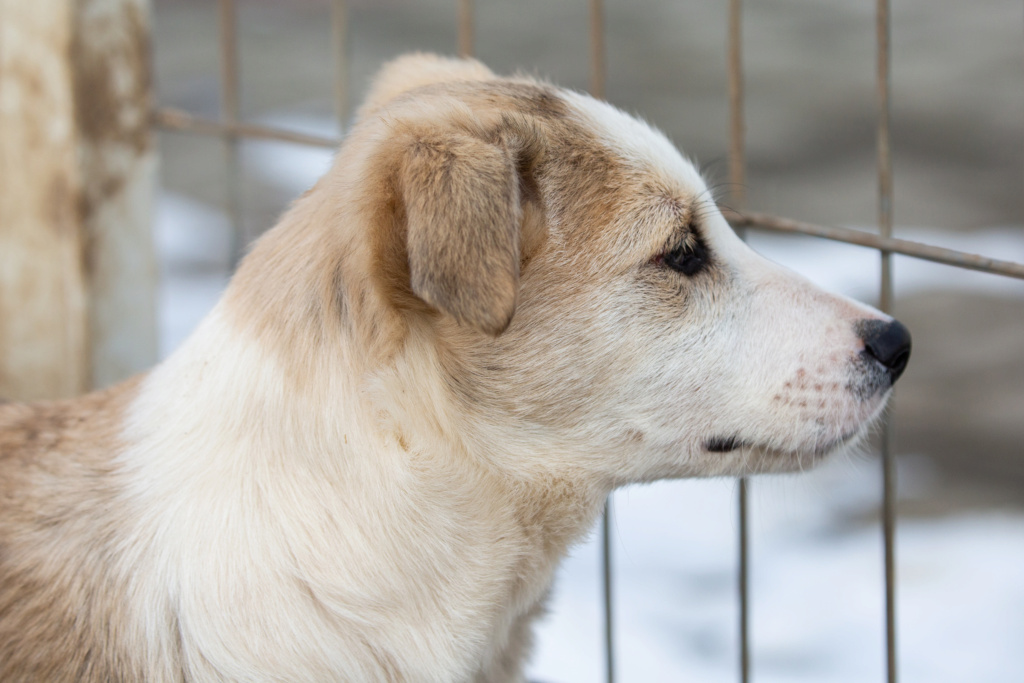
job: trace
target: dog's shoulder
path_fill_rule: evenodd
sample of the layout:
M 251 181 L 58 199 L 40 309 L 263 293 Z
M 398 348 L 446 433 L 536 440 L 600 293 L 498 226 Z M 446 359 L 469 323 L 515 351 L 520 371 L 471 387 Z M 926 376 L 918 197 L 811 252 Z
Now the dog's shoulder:
M 8 476 L 16 470 L 55 466 L 61 461 L 98 462 L 106 459 L 116 447 L 126 409 L 137 392 L 142 376 L 137 376 L 113 387 L 70 400 L 46 401 L 31 403 L 0 403 L 0 466 Z M 9 480 L 10 476 L 0 478 L 0 482 Z

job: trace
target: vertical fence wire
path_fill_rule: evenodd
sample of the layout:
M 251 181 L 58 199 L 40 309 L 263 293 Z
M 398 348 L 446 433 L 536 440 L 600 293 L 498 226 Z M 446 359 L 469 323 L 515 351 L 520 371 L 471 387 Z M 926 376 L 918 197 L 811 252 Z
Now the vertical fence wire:
M 742 212 L 745 196 L 745 149 L 746 129 L 744 113 L 744 91 L 742 53 L 742 0 L 729 0 L 729 38 L 728 59 L 730 110 L 730 151 L 729 155 L 730 199 L 735 204 L 734 209 Z
M 730 112 L 730 151 L 729 156 L 730 200 L 737 211 L 742 211 L 745 198 L 745 130 L 742 46 L 742 0 L 729 0 L 729 41 L 728 57 Z M 739 654 L 739 673 L 741 683 L 748 683 L 750 671 L 749 535 L 748 490 L 748 478 L 742 477 L 738 479 L 737 498 L 738 536 Z M 744 230 L 738 228 L 739 237 L 745 237 Z
M 614 618 L 612 580 L 611 551 L 611 529 L 613 509 L 611 495 L 606 500 L 601 522 L 602 534 L 602 575 L 604 622 L 604 642 L 606 679 L 607 683 L 613 683 L 615 679 L 614 632 Z
M 606 73 L 605 50 L 605 24 L 603 0 L 590 0 L 589 6 L 590 26 L 589 24 L 590 34 L 589 44 L 590 50 L 590 94 L 596 98 L 606 99 Z
M 458 53 L 460 57 L 473 57 L 475 54 L 475 37 L 474 4 L 475 0 L 459 0 L 458 9 Z
M 240 121 L 239 72 L 237 34 L 237 14 L 234 0 L 219 0 L 221 121 L 229 128 L 236 128 Z M 230 223 L 232 247 L 231 252 L 231 266 L 233 270 L 244 251 L 249 237 L 244 233 L 241 222 L 241 203 L 239 137 L 233 131 L 224 135 L 226 176 L 225 199 L 225 209 Z
M 606 500 L 601 522 L 601 554 L 604 624 L 604 642 L 606 683 L 613 683 L 615 679 L 614 614 L 611 537 L 613 509 L 611 495 Z M 603 0 L 589 0 L 590 94 L 595 98 L 606 99 L 605 33 Z
M 891 238 L 893 230 L 893 189 L 890 135 L 891 107 L 890 100 L 891 78 L 890 50 L 891 28 L 889 0 L 877 0 L 876 18 L 878 117 L 877 143 L 878 169 L 878 219 L 882 238 Z M 886 665 L 888 683 L 895 683 L 897 679 L 895 601 L 895 560 L 896 476 L 893 432 L 891 421 L 887 415 L 882 426 L 881 438 L 883 492 L 883 529 L 885 585 Z M 892 252 L 881 250 L 880 306 L 885 313 L 892 313 L 893 306 Z
M 332 48 L 334 63 L 334 104 L 340 132 L 344 135 L 349 107 L 348 11 L 348 0 L 332 0 L 331 8 Z
M 737 508 L 738 520 L 738 582 L 739 604 L 739 670 L 741 683 L 748 683 L 750 674 L 749 604 L 749 546 L 748 479 L 741 476 L 738 480 Z

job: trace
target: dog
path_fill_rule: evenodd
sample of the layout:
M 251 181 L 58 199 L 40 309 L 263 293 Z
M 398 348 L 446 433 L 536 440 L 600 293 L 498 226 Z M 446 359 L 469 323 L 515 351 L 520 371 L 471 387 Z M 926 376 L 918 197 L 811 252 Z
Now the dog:
M 656 130 L 604 102 L 527 77 L 499 78 L 479 62 L 419 54 L 400 58 L 381 69 L 330 171 L 247 254 L 216 307 L 177 351 L 148 374 L 75 400 L 0 407 L 0 681 L 522 681 L 532 622 L 542 611 L 560 558 L 591 529 L 609 492 L 624 484 L 667 478 L 741 475 L 802 469 L 863 436 L 882 409 L 910 354 L 907 328 L 870 307 L 829 294 L 754 253 L 731 231 L 697 170 Z

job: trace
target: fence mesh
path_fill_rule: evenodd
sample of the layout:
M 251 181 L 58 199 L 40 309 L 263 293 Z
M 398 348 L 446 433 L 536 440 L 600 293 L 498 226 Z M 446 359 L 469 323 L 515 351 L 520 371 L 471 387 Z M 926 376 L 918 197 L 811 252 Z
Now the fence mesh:
M 749 228 L 775 232 L 803 234 L 878 250 L 881 260 L 880 309 L 891 314 L 894 294 L 892 268 L 893 254 L 1024 280 L 1024 265 L 893 237 L 893 182 L 890 134 L 891 25 L 889 0 L 876 0 L 876 45 L 878 233 L 808 223 L 745 210 L 745 93 L 743 71 L 742 0 L 729 0 L 727 54 L 730 116 L 729 174 L 731 207 L 721 207 L 727 219 L 740 235 Z M 335 149 L 342 140 L 245 122 L 240 117 L 239 68 L 236 6 L 234 0 L 219 0 L 221 117 L 215 120 L 177 109 L 160 107 L 153 111 L 153 124 L 159 128 L 221 138 L 225 146 L 227 178 L 226 208 L 238 242 L 234 254 L 239 254 L 251 238 L 240 221 L 239 141 L 243 139 L 268 140 Z M 895 542 L 896 525 L 895 476 L 892 429 L 886 421 L 881 436 L 885 597 L 886 674 L 888 683 L 897 681 Z M 748 683 L 751 672 L 749 625 L 749 520 L 747 479 L 738 480 L 738 588 L 739 680 Z M 342 125 L 349 109 L 348 48 L 348 0 L 330 0 L 332 40 L 335 69 L 335 108 Z M 606 681 L 615 680 L 615 653 L 611 543 L 611 506 L 609 500 L 602 518 L 602 566 Z M 603 0 L 589 0 L 590 92 L 596 97 L 606 97 L 605 17 Z M 474 55 L 474 0 L 457 0 L 457 52 L 464 57 Z

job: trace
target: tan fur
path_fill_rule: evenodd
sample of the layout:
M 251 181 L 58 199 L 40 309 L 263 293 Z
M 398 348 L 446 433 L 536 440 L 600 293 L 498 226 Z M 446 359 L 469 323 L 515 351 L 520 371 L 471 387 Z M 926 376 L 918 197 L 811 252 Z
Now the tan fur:
M 664 477 L 733 474 L 803 467 L 865 429 L 888 395 L 868 383 L 855 323 L 882 314 L 822 292 L 756 257 L 730 233 L 695 170 L 658 133 L 606 105 L 529 78 L 497 78 L 478 62 L 413 54 L 384 67 L 331 171 L 293 206 L 243 261 L 219 304 L 181 349 L 145 377 L 72 402 L 0 408 L 0 681 L 521 681 L 533 622 L 542 611 L 558 562 L 591 526 L 615 486 Z M 701 242 L 713 256 L 699 275 L 687 278 L 658 260 L 677 245 Z M 737 433 L 750 445 L 715 453 L 707 440 Z
M 118 450 L 124 412 L 137 390 L 138 378 L 111 389 L 73 401 L 27 405 L 0 405 L 0 551 L 0 681 L 95 682 L 144 679 L 146 670 L 133 662 L 129 636 L 124 629 L 127 578 L 106 573 L 106 557 L 118 552 L 119 539 L 123 537 L 123 522 L 114 506 L 119 487 L 111 456 Z
M 374 80 L 373 85 L 358 113 L 358 119 L 365 120 L 395 98 L 402 94 L 423 86 L 444 82 L 483 81 L 493 78 L 493 73 L 482 64 L 473 60 L 454 60 L 427 53 L 412 53 L 398 58 L 383 67 Z
M 406 228 L 406 244 L 413 292 L 426 302 L 447 313 L 457 320 L 492 334 L 499 334 L 508 326 L 514 312 L 519 278 L 519 228 L 522 216 L 515 167 L 509 154 L 498 147 L 464 134 L 419 137 L 407 151 L 400 177 Z

